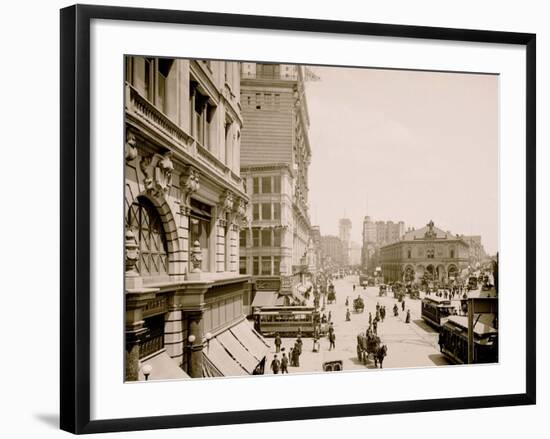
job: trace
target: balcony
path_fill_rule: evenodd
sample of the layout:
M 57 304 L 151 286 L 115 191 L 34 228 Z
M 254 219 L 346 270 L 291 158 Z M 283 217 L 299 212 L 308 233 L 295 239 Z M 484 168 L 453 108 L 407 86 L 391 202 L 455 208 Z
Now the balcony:
M 126 86 L 126 112 L 136 117 L 136 119 L 143 121 L 151 125 L 158 131 L 165 136 L 169 137 L 171 141 L 183 149 L 187 149 L 194 143 L 194 139 L 169 118 L 161 111 L 144 97 L 134 87 L 127 83 Z
M 234 172 L 191 135 L 184 130 L 143 96 L 142 96 L 138 90 L 128 83 L 126 85 L 126 111 L 127 115 L 147 126 L 148 129 L 152 129 L 166 141 L 166 146 L 175 151 L 183 152 L 206 165 L 209 169 L 214 171 L 220 176 L 242 189 L 242 178 Z

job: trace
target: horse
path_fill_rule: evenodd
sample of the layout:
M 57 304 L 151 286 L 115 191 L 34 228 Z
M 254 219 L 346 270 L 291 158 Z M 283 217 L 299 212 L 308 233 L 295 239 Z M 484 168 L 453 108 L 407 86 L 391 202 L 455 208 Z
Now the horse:
M 378 362 L 380 365 L 381 370 L 383 367 L 383 361 L 387 354 L 387 346 L 385 345 L 381 345 L 383 346 L 378 347 L 375 353 L 374 354 L 375 367 L 378 367 Z

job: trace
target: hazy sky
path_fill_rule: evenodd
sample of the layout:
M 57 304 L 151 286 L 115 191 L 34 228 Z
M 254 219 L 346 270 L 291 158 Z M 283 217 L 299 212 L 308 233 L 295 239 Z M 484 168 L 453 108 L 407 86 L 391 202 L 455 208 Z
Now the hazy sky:
M 406 226 L 422 227 L 432 219 L 436 226 L 454 233 L 481 235 L 486 251 L 495 253 L 498 243 L 498 76 L 482 75 L 320 67 L 310 68 L 322 81 L 306 83 L 310 118 L 310 138 L 312 157 L 309 176 L 311 223 L 320 225 L 322 235 L 338 233 L 338 218 L 345 214 L 352 222 L 352 240 L 360 242 L 363 217 L 368 214 L 375 220 L 403 220 Z

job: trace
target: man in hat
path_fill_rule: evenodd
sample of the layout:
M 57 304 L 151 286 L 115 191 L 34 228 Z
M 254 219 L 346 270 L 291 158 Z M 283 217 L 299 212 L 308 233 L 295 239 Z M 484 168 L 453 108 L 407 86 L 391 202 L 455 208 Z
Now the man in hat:
M 278 332 L 277 331 L 274 342 L 276 349 L 276 353 L 278 353 L 280 352 L 281 344 L 282 343 L 281 338 Z
M 273 371 L 273 374 L 278 374 L 280 369 L 281 363 L 277 357 L 277 354 L 275 354 L 270 366 L 272 371 Z
M 285 355 L 287 354 L 283 352 L 281 362 L 281 374 L 287 373 L 288 375 L 288 362 L 289 364 L 288 357 Z
M 333 349 L 334 348 L 335 350 L 335 334 L 336 333 L 332 332 L 329 337 L 329 343 L 330 341 L 329 347 L 329 351 Z

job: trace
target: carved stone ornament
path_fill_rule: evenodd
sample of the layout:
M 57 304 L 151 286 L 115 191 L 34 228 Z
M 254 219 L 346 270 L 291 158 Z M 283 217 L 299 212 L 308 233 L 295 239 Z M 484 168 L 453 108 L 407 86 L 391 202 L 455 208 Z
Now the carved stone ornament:
M 250 223 L 249 219 L 247 215 L 247 210 L 248 204 L 246 200 L 242 198 L 237 198 L 233 205 L 233 210 L 231 213 L 231 222 L 236 224 L 244 228 L 248 227 L 249 223 Z
M 228 190 L 227 190 L 221 195 L 220 199 L 218 213 L 218 217 L 223 218 L 226 214 L 230 214 L 234 207 L 234 197 L 232 193 Z
M 141 162 L 141 168 L 145 176 L 144 184 L 146 190 L 155 196 L 164 196 L 169 189 L 174 166 L 171 160 L 171 152 L 168 152 L 163 155 L 158 154 L 148 157 L 144 157 Z
M 427 225 L 428 229 L 425 234 L 425 238 L 429 239 L 433 239 L 436 237 L 436 233 L 434 230 L 434 225 L 433 221 L 430 221 Z
M 199 180 L 200 176 L 200 172 L 192 166 L 187 166 L 182 173 L 180 179 L 180 186 L 182 193 L 182 207 L 190 207 L 190 199 L 193 193 L 197 192 L 200 188 L 200 184 Z
M 190 258 L 193 269 L 192 271 L 195 273 L 199 273 L 201 272 L 202 260 L 202 250 L 199 242 L 195 241 L 192 246 L 190 254 Z
M 126 163 L 128 163 L 137 157 L 137 150 L 136 146 L 137 142 L 135 136 L 132 132 L 128 131 L 127 131 L 125 147 L 125 159 Z
M 125 234 L 125 267 L 126 275 L 135 276 L 138 274 L 135 268 L 139 255 L 138 245 L 135 238 L 133 231 L 127 230 Z

